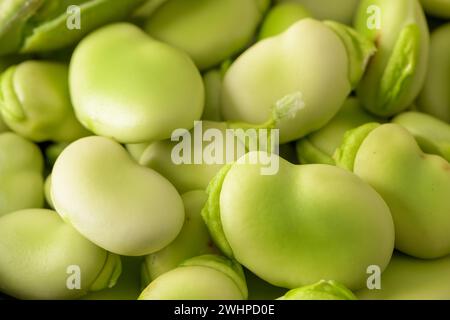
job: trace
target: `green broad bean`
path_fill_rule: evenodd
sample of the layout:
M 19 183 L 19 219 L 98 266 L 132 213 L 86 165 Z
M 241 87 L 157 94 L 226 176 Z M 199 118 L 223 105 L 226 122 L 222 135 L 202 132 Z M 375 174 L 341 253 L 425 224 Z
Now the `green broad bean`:
M 34 144 L 16 134 L 7 132 L 8 133 L 0 133 L 0 216 L 18 210 L 30 208 L 40 208 L 44 205 L 43 157 L 38 147 Z
M 19 134 L 35 142 L 51 141 L 60 142 L 73 141 L 90 134 L 76 119 L 70 99 L 68 84 L 68 67 L 63 64 L 50 62 L 36 61 L 26 61 L 16 66 L 10 67 L 2 76 L 0 80 L 0 111 L 7 126 Z
M 269 11 L 264 20 L 259 33 L 258 39 L 261 40 L 280 34 L 287 30 L 291 25 L 300 20 L 304 18 L 311 17 L 311 14 L 305 8 L 303 5 L 293 2 L 289 2 L 285 3 L 281 3 L 276 5 Z
M 261 123 L 267 119 L 274 104 L 285 96 L 298 94 L 300 109 L 295 116 L 285 119 L 279 123 L 280 135 L 280 144 L 293 141 L 321 128 L 337 113 L 351 91 L 357 84 L 365 69 L 365 64 L 374 52 L 374 46 L 349 27 L 332 22 L 321 22 L 307 18 L 296 23 L 280 35 L 259 42 L 249 49 L 232 64 L 225 76 L 222 91 L 222 116 L 229 121 L 244 121 L 250 123 Z
M 415 138 L 423 151 L 427 153 L 440 155 L 448 161 L 450 161 L 450 125 L 440 120 L 429 115 L 418 112 L 414 112 L 410 112 L 402 113 L 393 119 L 392 122 L 400 125 L 407 129 Z
M 335 156 L 338 165 L 353 172 L 370 185 L 382 196 L 391 210 L 395 226 L 395 247 L 402 252 L 418 258 L 429 259 L 442 257 L 450 254 L 450 202 L 448 198 L 450 191 L 450 163 L 440 156 L 426 154 L 422 151 L 411 133 L 398 124 L 387 124 L 381 125 L 375 123 L 362 126 L 349 132 Z
M 450 22 L 433 31 L 431 38 L 430 55 L 428 68 L 428 72 L 425 84 L 417 102 L 419 110 L 437 117 L 450 124 L 450 49 Z
M 64 48 L 75 44 L 90 32 L 105 24 L 125 19 L 131 12 L 144 2 L 144 0 L 62 0 L 58 1 L 50 0 L 8 0 L 0 2 L 0 55 L 10 54 L 18 51 L 24 53 L 46 52 Z M 71 6 L 77 6 L 77 11 L 69 10 Z M 75 24 L 69 28 L 69 22 Z M 76 24 L 78 18 L 80 25 Z
M 119 142 L 132 144 L 167 139 L 175 129 L 182 128 L 191 129 L 195 120 L 200 120 L 204 105 L 204 89 L 201 76 L 191 59 L 183 52 L 151 38 L 138 28 L 130 24 L 121 23 L 107 26 L 96 31 L 85 38 L 76 48 L 70 64 L 69 84 L 76 115 L 84 126 L 96 134 L 114 138 Z
M 200 69 L 204 70 L 218 65 L 223 61 L 241 51 L 250 43 L 269 4 L 270 0 L 196 0 L 195 2 L 182 0 L 170 0 L 161 5 L 149 18 L 145 26 L 146 32 L 156 38 L 184 51 L 190 55 Z
M 371 265 L 377 265 L 383 270 L 389 262 L 394 246 L 394 227 L 389 209 L 381 197 L 368 185 L 354 175 L 334 166 L 322 165 L 311 165 L 299 166 L 293 165 L 275 155 L 261 154 L 251 152 L 232 165 L 224 167 L 213 180 L 208 189 L 209 198 L 202 213 L 212 237 L 219 249 L 228 256 L 232 257 L 259 277 L 273 285 L 292 289 L 325 279 L 335 279 L 351 289 L 360 289 L 366 284 L 366 269 Z M 261 161 L 252 163 L 250 159 L 260 159 L 264 156 L 274 162 L 279 161 L 279 169 L 276 175 L 261 175 L 263 165 Z
M 234 261 L 215 255 L 205 255 L 190 259 L 184 262 L 177 268 L 165 273 L 149 284 L 141 294 L 139 300 L 246 300 L 248 296 L 248 291 L 243 270 L 241 266 Z
M 450 299 L 450 161 L 450 0 L 0 0 L 0 299 L 167 300 L 301 300 Z M 181 304 L 170 313 L 177 315 L 197 313 L 200 309 Z M 265 313 L 263 309 L 251 308 L 253 313 Z
M 68 224 L 64 223 L 54 211 L 42 209 L 26 209 L 28 210 L 17 211 L 0 217 L 0 271 L 0 291 L 20 299 L 72 299 L 81 297 L 90 291 L 95 291 L 114 286 L 121 272 L 121 261 L 119 257 L 96 246 L 82 236 Z M 80 278 L 78 287 L 76 277 Z M 74 279 L 70 279 L 71 274 Z
M 51 198 L 57 211 L 66 222 L 72 225 L 89 240 L 108 251 L 127 256 L 139 256 L 156 252 L 168 245 L 176 238 L 184 222 L 184 209 L 181 197 L 173 186 L 163 177 L 153 170 L 139 166 L 120 145 L 110 139 L 102 137 L 88 137 L 79 140 L 68 146 L 58 158 L 52 172 Z
M 355 29 L 375 43 L 377 50 L 376 54 L 372 57 L 366 72 L 358 86 L 357 93 L 360 100 L 365 108 L 376 115 L 386 117 L 392 116 L 408 108 L 418 96 L 425 81 L 429 51 L 429 31 L 423 10 L 418 0 L 362 0 L 355 19 Z

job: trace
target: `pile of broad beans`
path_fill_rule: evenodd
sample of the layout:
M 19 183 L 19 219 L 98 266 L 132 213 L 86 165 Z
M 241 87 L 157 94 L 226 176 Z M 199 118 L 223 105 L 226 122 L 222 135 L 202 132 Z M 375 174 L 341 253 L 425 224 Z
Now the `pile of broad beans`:
M 434 0 L 126 0 L 1 0 L 0 13 L 0 293 L 19 299 L 206 299 L 235 300 L 256 299 L 306 300 L 331 299 L 450 299 L 450 1 Z

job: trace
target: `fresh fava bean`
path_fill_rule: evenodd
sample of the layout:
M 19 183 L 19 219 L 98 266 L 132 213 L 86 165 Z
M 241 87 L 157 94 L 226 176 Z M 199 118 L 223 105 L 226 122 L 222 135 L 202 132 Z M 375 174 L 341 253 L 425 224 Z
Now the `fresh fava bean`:
M 8 68 L 11 63 L 9 57 L 5 58 L 6 57 L 0 57 L 0 74 L 5 70 Z M 1 115 L 1 111 L 0 114 L 0 133 L 2 133 L 8 131 L 9 131 L 9 129 L 4 122 Z
M 214 121 L 218 122 L 222 120 L 220 105 L 221 89 L 222 87 L 223 75 L 220 69 L 214 69 L 209 71 L 204 74 L 203 78 L 205 89 L 205 104 L 204 111 L 202 117 L 203 120 Z
M 153 170 L 139 166 L 119 144 L 110 139 L 102 137 L 88 137 L 79 140 L 68 146 L 58 158 L 53 169 L 51 195 L 56 210 L 66 222 L 71 224 L 83 235 L 94 243 L 107 250 L 118 254 L 130 256 L 140 256 L 159 251 L 175 239 L 183 226 L 184 218 L 184 209 L 181 197 L 173 186 L 163 177 Z
M 422 5 L 427 13 L 434 16 L 443 18 L 450 19 L 450 2 L 447 0 L 420 0 Z
M 67 47 L 73 45 L 90 32 L 105 24 L 123 19 L 145 1 L 143 0 L 129 0 L 125 1 L 109 0 L 65 0 L 57 1 L 35 0 L 17 0 L 13 1 L 1 1 L 0 7 L 0 55 L 11 53 L 19 51 L 23 53 L 34 52 L 44 52 Z M 83 19 L 81 24 L 81 16 Z
M 148 286 L 141 294 L 139 300 L 246 300 L 248 296 L 248 291 L 243 270 L 239 264 L 233 261 L 220 256 L 212 255 L 205 255 L 190 259 L 184 262 L 177 268 L 162 275 L 148 285 Z
M 383 198 L 390 207 L 395 226 L 395 244 L 397 249 L 414 257 L 428 259 L 443 257 L 450 254 L 450 203 L 449 199 L 450 189 L 450 164 L 443 157 L 423 153 L 413 136 L 402 126 L 395 124 L 388 124 L 380 125 L 375 123 L 365 125 L 349 132 L 344 140 L 343 144 L 336 153 L 335 158 L 339 166 L 344 167 L 353 172 L 373 187 Z
M 360 0 L 338 0 L 340 1 L 332 0 L 276 0 L 276 2 L 283 3 L 291 3 L 291 2 L 303 5 L 308 10 L 312 13 L 313 17 L 322 20 L 334 20 L 346 24 L 350 25 L 352 23 L 354 15 Z
M 399 115 L 392 120 L 392 122 L 400 125 L 407 129 L 415 138 L 423 151 L 427 153 L 440 155 L 448 161 L 450 161 L 450 125 L 440 120 L 429 115 L 417 112 L 406 112 Z
M 0 83 L 0 111 L 5 122 L 12 130 L 25 137 L 36 142 L 49 141 L 73 141 L 90 134 L 76 119 L 70 100 L 68 84 L 68 67 L 59 63 L 36 61 L 28 61 L 15 66 L 11 67 L 2 75 Z
M 100 290 L 114 285 L 121 272 L 121 262 L 119 257 L 96 246 L 82 236 L 69 225 L 63 222 L 55 212 L 43 209 L 28 209 L 7 214 L 0 218 L 0 272 L 0 290 L 7 294 L 20 299 L 71 299 L 80 297 L 90 291 Z
M 303 5 L 293 2 L 289 2 L 285 3 L 281 3 L 276 5 L 269 11 L 264 20 L 262 25 L 258 36 L 259 40 L 278 35 L 288 29 L 291 25 L 300 20 L 304 18 L 311 17 L 311 14 L 307 11 Z
M 295 115 L 280 122 L 280 142 L 284 143 L 296 140 L 320 128 L 333 118 L 364 72 L 365 64 L 374 51 L 373 45 L 348 27 L 332 22 L 324 23 L 308 18 L 296 23 L 279 36 L 269 38 L 259 42 L 249 49 L 235 61 L 225 75 L 222 91 L 222 114 L 227 121 L 243 121 L 251 123 L 261 123 L 267 119 L 274 104 L 285 96 L 296 94 L 303 106 Z
M 341 145 L 345 132 L 360 126 L 366 123 L 377 121 L 377 118 L 364 111 L 357 98 L 349 98 L 344 104 L 339 112 L 326 126 L 319 130 L 298 141 L 296 145 L 297 153 L 298 158 L 302 164 L 327 164 L 334 165 L 335 163 L 332 157 L 334 154 L 336 149 Z
M 450 256 L 441 259 L 427 260 L 418 259 L 398 253 L 395 253 L 388 267 L 381 276 L 381 288 L 378 290 L 370 290 L 366 288 L 356 292 L 356 296 L 362 300 L 450 300 L 450 288 L 448 284 L 450 281 Z
M 43 159 L 42 155 L 38 147 L 32 143 L 18 135 L 9 132 L 0 134 L 0 217 L 4 214 L 22 209 L 33 208 L 41 208 L 44 203 Z
M 89 293 L 81 298 L 83 300 L 135 300 L 138 298 L 141 291 L 140 274 L 140 268 L 142 261 L 142 257 L 120 257 L 122 264 L 122 271 L 120 276 L 117 280 L 117 283 L 111 288 L 106 288 L 102 290 Z
M 324 279 L 334 279 L 352 289 L 359 289 L 366 284 L 366 269 L 371 265 L 378 265 L 382 271 L 389 262 L 394 247 L 394 227 L 389 209 L 381 197 L 368 185 L 354 175 L 334 166 L 322 165 L 294 166 L 276 155 L 260 154 L 250 152 L 235 164 L 224 167 L 211 183 L 208 189 L 209 197 L 202 214 L 216 244 L 227 256 L 232 257 L 262 279 L 274 285 L 292 289 Z M 261 175 L 263 165 L 261 161 L 252 164 L 251 159 L 260 159 L 264 156 L 275 162 L 279 160 L 279 172 L 274 175 Z
M 111 137 L 123 143 L 137 143 L 160 140 L 169 138 L 174 130 L 180 128 L 192 129 L 195 120 L 201 119 L 204 105 L 204 89 L 201 75 L 189 57 L 180 51 L 151 38 L 138 28 L 130 24 L 122 23 L 107 26 L 96 31 L 85 38 L 75 50 L 70 66 L 70 89 L 76 114 L 82 124 L 96 134 Z
M 334 281 L 328 281 L 322 280 L 315 284 L 291 290 L 277 300 L 357 300 L 354 294 L 344 286 Z
M 164 3 L 150 16 L 145 26 L 145 30 L 152 36 L 186 52 L 190 55 L 200 69 L 204 70 L 217 65 L 223 61 L 244 49 L 250 42 L 269 4 L 270 0 L 198 0 L 194 2 L 182 0 L 172 0 Z
M 175 240 L 169 245 L 160 251 L 146 256 L 142 268 L 142 281 L 145 287 L 152 281 L 164 273 L 176 268 L 179 264 L 188 259 L 201 255 L 213 253 L 217 252 L 209 235 L 208 230 L 201 216 L 201 211 L 207 199 L 206 191 L 192 191 L 182 195 L 185 211 L 185 222 L 181 231 Z
M 425 80 L 428 62 L 429 46 L 429 35 L 427 23 L 422 8 L 417 0 L 362 0 L 355 19 L 355 27 L 361 34 L 365 35 L 377 45 L 377 52 L 371 59 L 366 72 L 358 87 L 357 93 L 364 107 L 374 114 L 386 117 L 394 115 L 410 107 L 420 92 Z
M 431 39 L 430 56 L 426 81 L 417 103 L 421 111 L 435 116 L 448 123 L 450 123 L 450 42 L 450 22 L 432 32 Z
M 448 0 L 43 0 L 0 0 L 0 298 L 39 299 L 269 299 L 292 300 L 351 299 L 365 299 L 448 299 L 448 257 L 450 253 L 450 97 Z

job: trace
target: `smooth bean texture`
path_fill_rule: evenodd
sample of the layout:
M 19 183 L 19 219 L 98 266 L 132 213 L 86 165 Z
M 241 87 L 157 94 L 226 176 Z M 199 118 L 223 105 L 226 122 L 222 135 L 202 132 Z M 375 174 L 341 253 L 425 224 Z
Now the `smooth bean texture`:
M 429 59 L 427 79 L 418 100 L 419 109 L 424 112 L 428 113 L 435 116 L 448 123 L 450 123 L 450 53 L 450 24 L 445 24 L 431 33 L 430 59 Z
M 426 259 L 440 258 L 450 254 L 450 202 L 448 198 L 450 191 L 450 163 L 440 156 L 425 154 L 420 148 L 413 136 L 402 126 L 395 124 L 368 124 L 349 132 L 343 144 L 336 154 L 337 164 L 350 170 L 372 186 L 383 198 L 389 206 L 394 220 L 395 228 L 395 244 L 397 249 L 414 257 Z
M 371 299 L 449 299 L 450 211 L 450 0 L 0 0 L 0 299 L 165 300 L 340 300 Z M 217 309 L 194 307 L 181 302 L 169 313 L 176 317 L 213 316 L 221 311 Z M 277 317 L 285 313 L 283 304 L 267 303 L 256 317 L 267 311 Z M 241 317 L 242 303 L 231 303 L 222 309 Z M 259 313 L 256 304 L 245 306 L 245 313 Z M 146 313 L 153 318 L 162 303 Z
M 0 133 L 0 216 L 17 210 L 31 208 L 42 208 L 44 201 L 43 160 L 42 155 L 38 147 L 15 133 Z
M 228 58 L 240 52 L 251 40 L 269 4 L 269 0 L 198 0 L 194 2 L 182 0 L 172 0 L 164 3 L 150 16 L 145 26 L 145 30 L 152 36 L 186 52 L 192 57 L 199 69 L 204 70 L 217 65 Z
M 0 257 L 0 290 L 19 299 L 74 299 L 86 294 L 89 290 L 100 290 L 114 285 L 121 272 L 121 262 L 119 257 L 96 246 L 79 234 L 74 228 L 63 222 L 56 212 L 42 209 L 28 209 L 7 214 L 0 218 Z M 72 273 L 81 277 L 80 288 L 76 290 L 71 289 L 70 284 L 76 285 L 76 282 L 72 283 L 68 275 Z
M 11 67 L 2 75 L 0 83 L 0 112 L 7 126 L 24 137 L 36 142 L 50 141 L 61 142 L 70 142 L 90 134 L 76 119 L 70 99 L 68 84 L 68 67 L 61 63 L 38 61 L 27 61 L 15 66 Z
M 106 250 L 122 255 L 137 256 L 149 254 L 160 250 L 169 244 L 176 238 L 182 227 L 184 220 L 184 207 L 181 197 L 170 182 L 153 170 L 139 166 L 130 158 L 125 149 L 111 139 L 100 137 L 89 137 L 77 141 L 66 148 L 55 163 L 52 174 L 52 182 L 51 197 L 56 209 L 66 222 L 73 225 L 84 236 Z
M 357 93 L 364 107 L 376 115 L 387 117 L 394 115 L 408 108 L 417 97 L 425 81 L 429 51 L 429 31 L 423 10 L 418 0 L 362 0 L 355 18 L 355 29 L 367 37 L 376 44 L 377 50 L 368 67 L 367 71 L 358 87 Z
M 143 0 L 129 0 L 125 1 L 109 0 L 65 0 L 57 1 L 35 0 L 13 0 L 0 3 L 0 47 L 0 55 L 17 52 L 27 53 L 34 52 L 46 52 L 67 47 L 76 43 L 90 32 L 105 24 L 124 19 L 130 13 L 145 1 Z M 83 17 L 83 24 L 77 25 L 77 14 Z M 69 10 L 69 6 L 77 6 L 71 10 Z M 68 27 L 69 19 L 73 27 Z
M 432 260 L 427 260 L 417 259 L 397 252 L 393 257 L 389 266 L 382 275 L 382 286 L 381 290 L 374 290 L 364 289 L 356 292 L 356 296 L 362 300 L 450 300 L 450 290 L 448 283 L 450 280 L 450 257 Z
M 280 142 L 284 143 L 298 139 L 324 126 L 337 112 L 364 72 L 365 64 L 374 51 L 373 45 L 348 27 L 334 23 L 327 24 L 311 19 L 303 19 L 293 25 L 282 34 L 259 42 L 249 49 L 235 61 L 225 75 L 222 92 L 222 113 L 225 119 L 231 121 L 243 121 L 251 123 L 260 123 L 267 119 L 275 103 L 287 95 L 298 94 L 299 104 L 303 107 L 292 117 L 286 119 L 279 124 L 280 131 Z M 330 89 L 323 95 L 323 88 Z
M 241 266 L 235 262 L 219 256 L 211 255 L 206 255 L 193 258 L 184 262 L 177 268 L 164 274 L 151 283 L 141 294 L 139 300 L 201 300 L 205 299 L 212 300 L 243 300 L 247 299 L 248 293 L 244 274 Z
M 192 129 L 194 120 L 199 120 L 203 112 L 204 102 L 204 89 L 201 75 L 190 58 L 182 52 L 166 44 L 151 38 L 138 28 L 130 24 L 122 23 L 107 26 L 96 31 L 85 38 L 76 49 L 71 60 L 69 81 L 72 99 L 77 117 L 85 127 L 97 134 L 113 138 L 123 143 L 137 143 L 160 140 L 169 138 L 174 130 L 180 128 Z
M 260 40 L 270 37 L 275 36 L 283 32 L 288 29 L 291 25 L 300 20 L 304 18 L 311 17 L 311 15 L 305 7 L 301 5 L 294 2 L 289 2 L 276 5 L 269 11 L 264 20 L 261 27 L 258 38 Z

